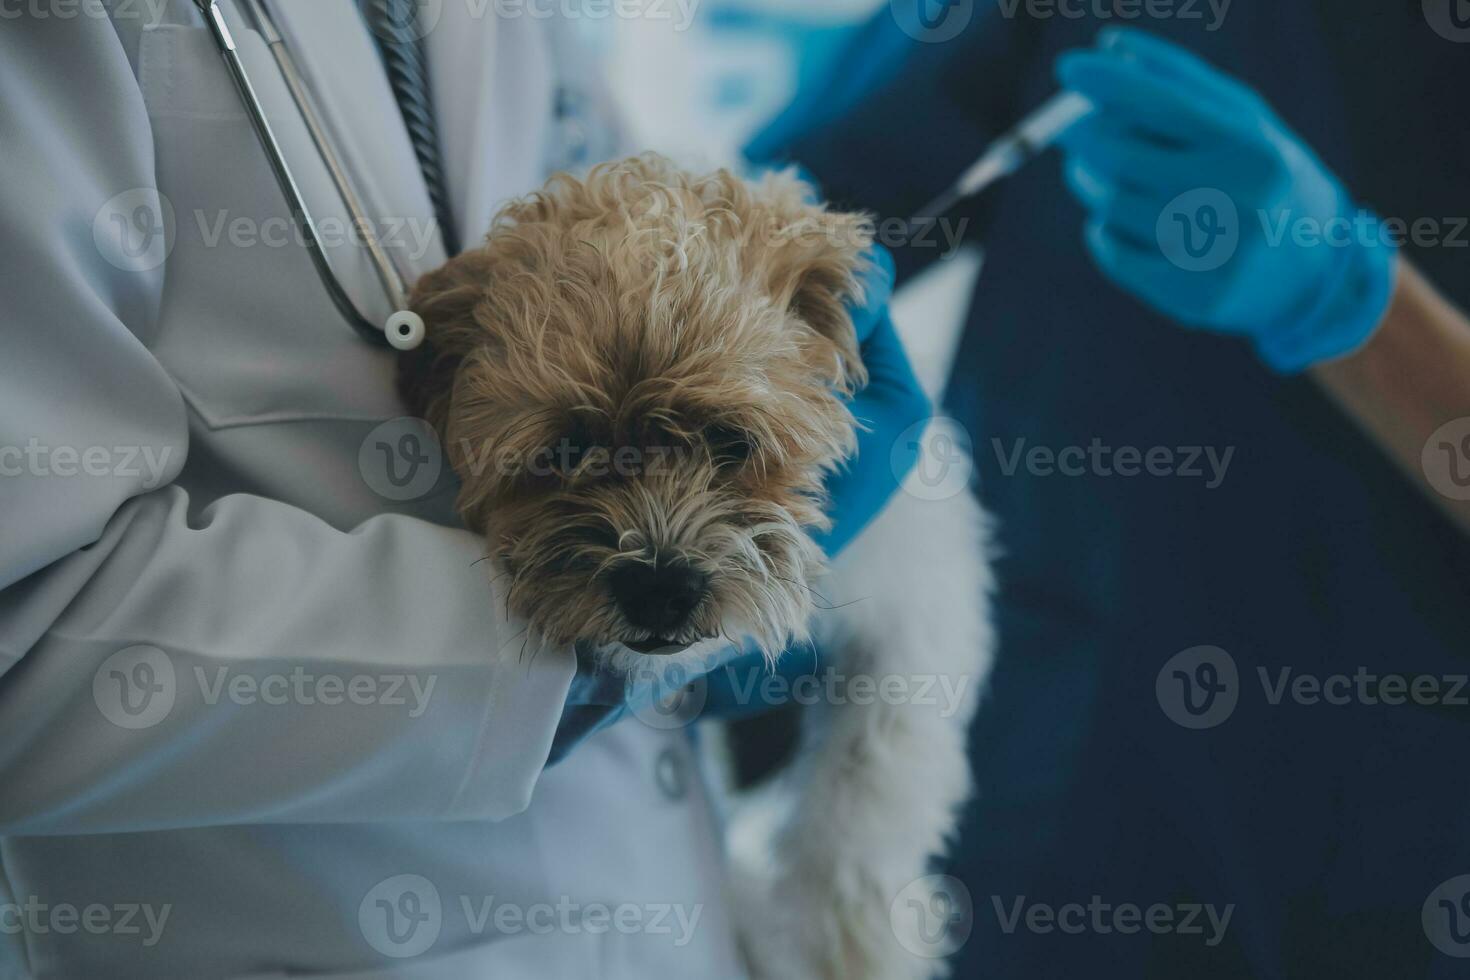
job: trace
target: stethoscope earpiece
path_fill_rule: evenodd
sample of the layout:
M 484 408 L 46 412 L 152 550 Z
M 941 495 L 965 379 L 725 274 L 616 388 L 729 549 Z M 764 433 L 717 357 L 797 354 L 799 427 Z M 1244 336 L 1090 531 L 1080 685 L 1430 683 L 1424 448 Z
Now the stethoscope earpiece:
M 402 351 L 413 350 L 420 346 L 426 335 L 426 326 L 421 316 L 411 310 L 398 310 L 387 319 L 384 328 L 385 337 L 391 346 Z

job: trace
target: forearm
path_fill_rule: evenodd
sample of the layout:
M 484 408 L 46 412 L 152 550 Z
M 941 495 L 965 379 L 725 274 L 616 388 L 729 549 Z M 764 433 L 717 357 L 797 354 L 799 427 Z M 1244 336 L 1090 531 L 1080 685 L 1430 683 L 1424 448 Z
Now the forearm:
M 1415 484 L 1463 529 L 1470 533 L 1470 499 L 1454 499 L 1441 490 L 1446 480 L 1429 478 L 1424 467 L 1425 452 L 1459 454 L 1454 461 L 1464 470 L 1470 470 L 1470 460 L 1456 441 L 1447 450 L 1426 444 L 1438 428 L 1455 419 L 1470 419 L 1470 319 L 1438 293 L 1407 259 L 1400 259 L 1393 297 L 1380 327 L 1366 344 L 1348 356 L 1316 365 L 1310 372 L 1320 386 L 1396 461 Z
M 540 773 L 573 674 L 568 651 L 548 650 L 524 661 L 479 558 L 484 542 L 468 532 L 393 515 L 378 515 L 348 533 L 280 502 L 240 495 L 223 498 L 191 518 L 185 493 L 171 486 L 124 505 L 95 543 L 0 593 L 0 834 L 98 833 L 237 823 L 497 819 L 523 810 Z

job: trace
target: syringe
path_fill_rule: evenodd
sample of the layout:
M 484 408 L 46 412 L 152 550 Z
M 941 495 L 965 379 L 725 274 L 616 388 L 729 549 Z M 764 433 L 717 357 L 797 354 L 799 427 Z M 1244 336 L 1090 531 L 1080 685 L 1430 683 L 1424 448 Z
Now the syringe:
M 931 225 L 962 200 L 971 197 L 1001 178 L 1011 175 L 1050 146 L 1068 129 L 1094 109 L 1091 101 L 1077 93 L 1063 92 L 1054 96 L 989 145 L 976 162 L 966 170 L 950 188 L 923 207 L 910 220 L 910 227 Z

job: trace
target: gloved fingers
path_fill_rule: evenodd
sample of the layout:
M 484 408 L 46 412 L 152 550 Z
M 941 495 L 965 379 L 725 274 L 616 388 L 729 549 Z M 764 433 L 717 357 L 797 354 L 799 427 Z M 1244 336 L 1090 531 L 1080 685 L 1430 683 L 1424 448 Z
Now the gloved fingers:
M 886 314 L 895 281 L 895 264 L 890 252 L 883 245 L 873 244 L 868 254 L 871 264 L 862 277 L 864 294 L 861 307 L 855 304 L 849 309 L 857 339 L 860 346 L 866 344 Z
M 1196 95 L 1243 107 L 1253 107 L 1259 98 L 1254 92 L 1189 50 L 1137 29 L 1122 27 L 1109 27 L 1098 33 L 1097 48 L 1131 58 L 1160 76 L 1193 90 Z
M 1200 171 L 1211 164 L 1212 157 L 1190 148 L 1158 142 L 1145 133 L 1131 128 L 1106 114 L 1093 114 L 1073 126 L 1060 137 L 1059 144 L 1072 159 L 1083 161 L 1090 172 L 1098 178 L 1123 186 L 1138 189 L 1150 188 L 1159 189 L 1198 184 Z
M 863 347 L 864 361 L 869 373 L 869 385 L 854 398 L 853 410 L 861 423 L 865 421 L 857 409 L 860 404 L 877 402 L 886 406 L 913 392 L 919 392 L 920 399 L 924 397 L 889 311 L 885 309 L 872 330 Z
M 890 317 L 885 310 L 862 348 L 869 383 L 851 399 L 850 409 L 859 425 L 856 453 L 846 461 L 843 468 L 828 475 L 825 485 L 831 501 L 832 528 L 825 532 L 811 535 L 829 556 L 838 553 L 873 519 L 908 474 L 894 463 L 894 446 L 906 430 L 930 417 L 934 409 L 917 378 Z
M 1135 59 L 1124 58 L 1110 51 L 1071 51 L 1058 59 L 1056 73 L 1061 85 L 1090 99 L 1100 114 L 1132 129 L 1143 131 L 1161 141 L 1183 147 L 1210 146 L 1235 133 L 1229 117 L 1218 112 L 1212 102 L 1149 69 Z
M 1184 278 L 1191 275 L 1168 261 L 1156 246 L 1122 235 L 1099 222 L 1088 222 L 1085 233 L 1087 247 L 1094 260 L 1106 275 L 1153 307 L 1169 314 L 1184 323 L 1189 321 L 1179 315 L 1182 298 L 1186 298 L 1198 291 L 1198 283 Z
M 1127 187 L 1097 175 L 1084 160 L 1072 159 L 1063 171 L 1066 185 L 1087 211 L 1091 222 L 1105 227 L 1115 234 L 1141 242 L 1155 241 L 1158 218 L 1168 198 L 1158 194 Z
M 1091 167 L 1087 161 L 1071 157 L 1065 163 L 1063 172 L 1064 182 L 1075 198 L 1092 215 L 1105 206 L 1118 189 L 1116 184 L 1105 177 L 1100 177 Z
M 702 719 L 732 719 L 753 717 L 781 706 L 786 700 L 772 700 L 762 692 L 767 677 L 778 676 L 791 681 L 817 672 L 821 664 L 821 651 L 809 645 L 799 645 L 784 651 L 773 668 L 758 650 L 746 653 L 724 664 L 708 675 L 705 700 L 700 715 Z

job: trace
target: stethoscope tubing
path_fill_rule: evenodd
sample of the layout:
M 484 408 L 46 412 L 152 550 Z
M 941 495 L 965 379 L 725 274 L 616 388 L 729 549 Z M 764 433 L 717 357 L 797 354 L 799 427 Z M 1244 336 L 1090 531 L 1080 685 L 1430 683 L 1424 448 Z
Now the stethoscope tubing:
M 246 71 L 233 37 L 215 0 L 196 0 L 218 47 L 291 213 L 304 245 L 322 283 L 336 309 L 364 339 L 376 345 L 410 350 L 423 340 L 423 321 L 407 309 L 406 290 L 401 276 L 371 234 L 364 235 L 375 270 L 395 311 L 383 326 L 376 325 L 360 313 L 333 270 L 323 248 L 316 224 Z M 264 8 L 252 0 L 248 1 L 316 146 L 357 227 L 370 229 L 360 201 L 306 94 L 297 67 Z

